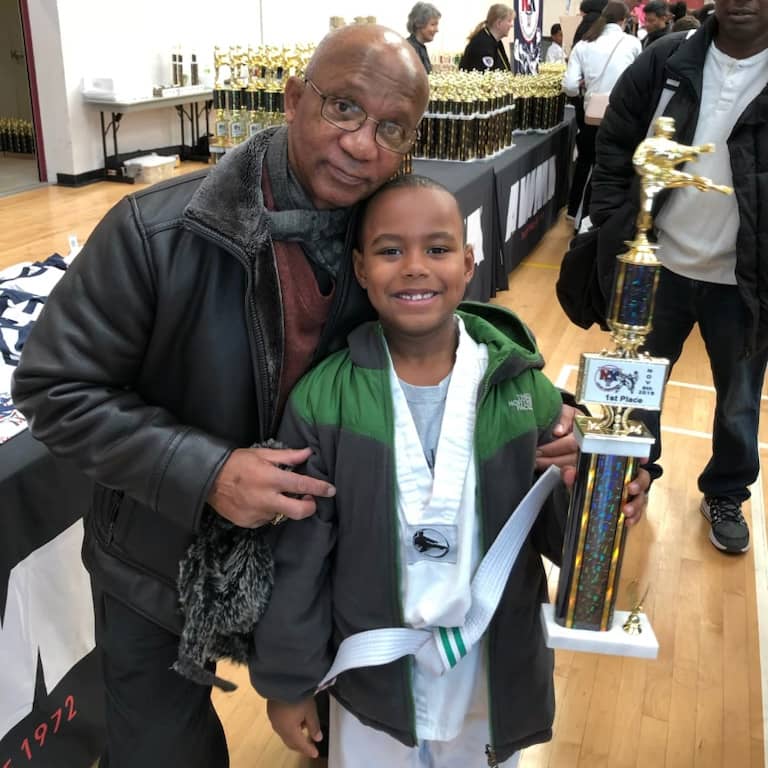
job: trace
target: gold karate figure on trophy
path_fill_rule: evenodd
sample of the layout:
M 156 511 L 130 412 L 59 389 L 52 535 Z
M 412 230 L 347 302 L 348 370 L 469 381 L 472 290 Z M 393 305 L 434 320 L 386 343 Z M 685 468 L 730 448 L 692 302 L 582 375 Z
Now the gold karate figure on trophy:
M 641 206 L 637 221 L 638 238 L 645 238 L 652 225 L 651 211 L 655 197 L 661 190 L 688 186 L 692 186 L 701 191 L 713 190 L 726 194 L 732 194 L 732 188 L 722 185 L 716 185 L 708 178 L 692 174 L 676 169 L 682 163 L 696 161 L 701 154 L 715 152 L 714 144 L 710 143 L 697 146 L 682 145 L 672 140 L 675 128 L 673 119 L 668 117 L 658 117 L 654 125 L 654 136 L 642 142 L 637 148 L 633 156 L 633 164 L 637 173 L 641 176 Z
M 626 485 L 636 473 L 638 462 L 647 456 L 654 439 L 642 423 L 630 419 L 633 409 L 660 410 L 669 361 L 639 352 L 652 326 L 655 293 L 658 284 L 660 265 L 655 253 L 658 247 L 649 241 L 654 200 L 661 190 L 688 187 L 730 194 L 732 189 L 678 169 L 679 164 L 696 160 L 700 154 L 714 151 L 713 145 L 687 146 L 674 141 L 674 120 L 662 116 L 655 121 L 653 135 L 641 142 L 633 156 L 634 167 L 641 179 L 641 204 L 634 241 L 628 242 L 629 251 L 618 255 L 608 322 L 615 350 L 581 356 L 576 395 L 578 402 L 601 406 L 602 418 L 576 416 L 575 432 L 580 448 L 577 477 L 572 494 L 555 606 L 543 605 L 543 617 L 548 646 L 652 658 L 659 652 L 655 634 L 638 606 L 630 613 L 624 612 L 614 628 L 614 611 L 626 536 L 622 508 L 626 501 Z

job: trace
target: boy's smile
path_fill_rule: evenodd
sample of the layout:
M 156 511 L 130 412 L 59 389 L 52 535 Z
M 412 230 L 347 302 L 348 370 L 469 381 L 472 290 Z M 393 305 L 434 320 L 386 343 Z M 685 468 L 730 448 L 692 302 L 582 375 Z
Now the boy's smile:
M 436 291 L 404 291 L 396 293 L 395 298 L 404 300 L 408 302 L 423 302 L 431 299 L 438 295 Z
M 361 232 L 360 251 L 355 251 L 355 268 L 358 279 L 367 292 L 388 337 L 415 339 L 449 333 L 451 338 L 455 337 L 454 311 L 463 297 L 466 286 L 473 274 L 474 262 L 471 248 L 464 244 L 463 219 L 453 196 L 443 189 L 420 186 L 404 186 L 386 190 L 370 203 Z

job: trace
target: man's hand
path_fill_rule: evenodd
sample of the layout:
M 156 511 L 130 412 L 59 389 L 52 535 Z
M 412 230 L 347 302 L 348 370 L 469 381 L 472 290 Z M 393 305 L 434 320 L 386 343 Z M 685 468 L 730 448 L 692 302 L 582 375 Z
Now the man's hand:
M 650 474 L 644 469 L 640 467 L 635 478 L 627 485 L 628 499 L 622 509 L 625 519 L 625 524 L 629 527 L 636 525 L 642 517 L 647 506 L 648 492 L 651 481 Z M 573 487 L 576 477 L 576 466 L 563 467 L 561 476 L 564 483 L 569 489 Z
M 316 758 L 320 755 L 314 743 L 321 741 L 323 736 L 320 726 L 314 698 L 309 698 L 294 704 L 290 704 L 272 700 L 267 701 L 267 712 L 274 731 L 280 736 L 286 746 L 305 755 L 310 758 Z
M 306 462 L 311 454 L 311 449 L 281 449 L 254 448 L 235 450 L 223 465 L 208 496 L 207 502 L 220 515 L 239 527 L 255 528 L 273 521 L 278 515 L 299 520 L 314 514 L 316 506 L 314 497 L 331 497 L 335 495 L 335 486 L 321 480 L 281 469 L 279 465 L 295 466 Z M 293 498 L 285 494 L 291 494 L 299 498 Z
M 576 409 L 571 406 L 563 404 L 561 410 L 559 422 L 552 430 L 556 439 L 537 448 L 536 465 L 537 470 L 543 471 L 551 465 L 555 465 L 559 467 L 575 466 L 577 462 L 578 445 L 573 434 L 573 426 Z

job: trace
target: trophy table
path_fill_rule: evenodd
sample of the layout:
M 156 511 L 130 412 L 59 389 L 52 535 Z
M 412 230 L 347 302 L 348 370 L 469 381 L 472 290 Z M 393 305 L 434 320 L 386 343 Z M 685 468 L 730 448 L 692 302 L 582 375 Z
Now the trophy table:
M 658 641 L 638 602 L 631 612 L 614 611 L 626 538 L 622 507 L 626 502 L 626 485 L 636 474 L 638 462 L 647 457 L 654 439 L 642 423 L 630 419 L 633 409 L 661 410 L 668 360 L 650 357 L 639 351 L 652 327 L 654 300 L 661 267 L 655 253 L 657 246 L 648 241 L 654 199 L 660 190 L 688 186 L 730 194 L 730 188 L 713 184 L 709 179 L 678 170 L 678 166 L 714 149 L 713 145 L 688 146 L 673 142 L 674 120 L 663 116 L 654 122 L 654 135 L 640 143 L 632 159 L 641 180 L 641 207 L 637 218 L 635 239 L 627 243 L 629 250 L 617 256 L 608 323 L 615 349 L 597 354 L 582 354 L 576 390 L 577 401 L 600 406 L 601 417 L 576 416 L 574 432 L 580 449 L 575 483 L 569 508 L 561 569 L 555 603 L 542 605 L 542 620 L 549 647 L 649 658 L 658 656 Z

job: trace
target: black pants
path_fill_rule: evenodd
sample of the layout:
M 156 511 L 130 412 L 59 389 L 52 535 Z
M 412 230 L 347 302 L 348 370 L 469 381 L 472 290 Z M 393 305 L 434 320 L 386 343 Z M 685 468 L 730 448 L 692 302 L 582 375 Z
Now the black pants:
M 589 181 L 591 172 L 595 159 L 595 146 L 598 127 L 592 125 L 580 124 L 576 138 L 577 156 L 568 202 L 567 213 L 575 218 L 581 207 L 581 216 L 586 217 L 589 212 L 589 199 L 591 195 L 591 185 Z
M 759 472 L 758 433 L 762 384 L 765 375 L 768 349 L 744 358 L 743 347 L 749 325 L 749 318 L 736 286 L 711 283 L 689 279 L 662 268 L 656 297 L 652 331 L 647 338 L 644 350 L 653 356 L 666 357 L 672 365 L 679 359 L 685 342 L 694 325 L 698 323 L 710 363 L 716 395 L 711 458 L 698 478 L 698 488 L 704 495 L 726 497 L 740 503 L 749 498 L 748 486 L 754 482 Z M 650 462 L 646 467 L 654 479 L 663 473 L 658 462 L 662 447 L 658 412 L 637 411 L 657 440 L 651 450 Z
M 106 704 L 107 746 L 99 768 L 228 768 L 229 760 L 224 731 L 210 699 L 210 688 L 190 682 L 170 669 L 176 658 L 179 638 L 141 616 L 114 598 L 94 589 L 94 601 L 96 609 L 96 640 L 103 667 Z

